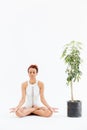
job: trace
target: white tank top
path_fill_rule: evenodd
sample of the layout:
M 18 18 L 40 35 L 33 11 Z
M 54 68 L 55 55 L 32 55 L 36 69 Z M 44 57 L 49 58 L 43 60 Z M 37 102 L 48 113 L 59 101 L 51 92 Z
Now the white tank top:
M 38 81 L 35 82 L 37 83 L 31 84 L 30 84 L 28 80 L 28 85 L 26 89 L 26 102 L 25 106 L 27 107 L 31 107 L 35 105 L 38 106 L 40 106 L 40 95 L 39 90 Z

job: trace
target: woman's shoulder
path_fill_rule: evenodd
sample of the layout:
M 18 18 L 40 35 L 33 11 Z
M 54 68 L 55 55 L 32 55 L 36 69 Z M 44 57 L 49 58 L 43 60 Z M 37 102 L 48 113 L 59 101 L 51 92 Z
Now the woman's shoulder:
M 28 81 L 26 81 L 22 83 L 22 88 L 26 88 L 28 85 Z
M 40 87 L 44 87 L 44 83 L 42 81 L 38 81 L 38 86 Z

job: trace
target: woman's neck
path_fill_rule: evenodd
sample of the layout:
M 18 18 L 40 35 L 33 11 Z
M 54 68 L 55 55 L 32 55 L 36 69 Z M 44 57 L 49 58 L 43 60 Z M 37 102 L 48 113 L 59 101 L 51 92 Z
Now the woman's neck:
M 36 79 L 31 79 L 28 81 L 32 84 L 36 83 Z

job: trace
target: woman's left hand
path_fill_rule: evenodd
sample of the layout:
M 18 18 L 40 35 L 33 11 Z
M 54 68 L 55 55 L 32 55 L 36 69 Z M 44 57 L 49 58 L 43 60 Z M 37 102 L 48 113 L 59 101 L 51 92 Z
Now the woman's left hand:
M 50 107 L 48 109 L 53 112 L 58 112 L 58 108 Z

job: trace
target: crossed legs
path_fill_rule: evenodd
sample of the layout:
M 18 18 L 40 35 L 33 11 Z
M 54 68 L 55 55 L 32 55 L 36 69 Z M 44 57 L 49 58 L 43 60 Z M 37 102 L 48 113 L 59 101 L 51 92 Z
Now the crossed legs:
M 34 106 L 36 107 L 26 108 L 22 108 L 18 109 L 18 111 L 16 113 L 17 116 L 20 117 L 29 116 L 27 115 L 33 114 L 38 116 L 49 117 L 54 113 L 45 107 L 38 107 Z
M 45 107 L 41 107 L 39 108 L 34 111 L 33 110 L 33 114 L 40 116 L 47 117 L 49 117 L 54 113 L 47 108 Z

